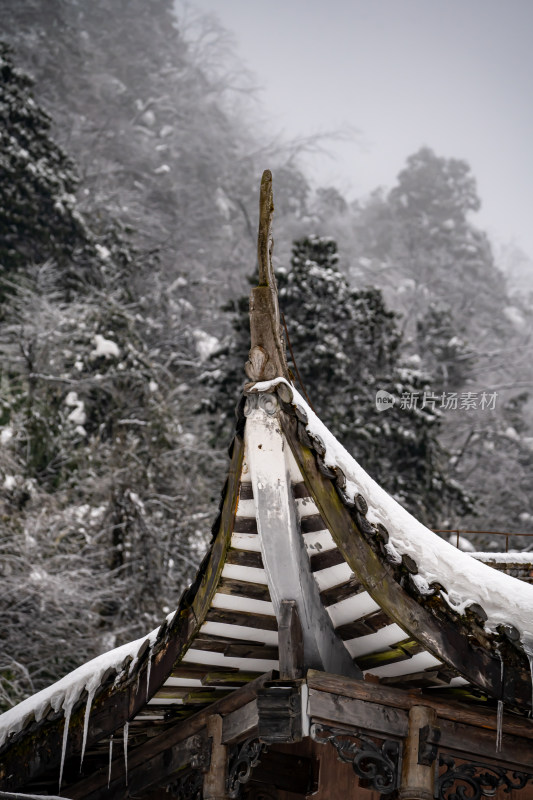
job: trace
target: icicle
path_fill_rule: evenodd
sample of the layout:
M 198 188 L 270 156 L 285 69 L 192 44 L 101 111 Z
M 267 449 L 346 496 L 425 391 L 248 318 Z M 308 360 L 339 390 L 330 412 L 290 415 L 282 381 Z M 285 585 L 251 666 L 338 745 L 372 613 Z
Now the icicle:
M 497 705 L 497 720 L 496 743 L 496 753 L 501 752 L 502 740 L 503 710 L 503 699 L 499 699 Z M 504 662 L 500 652 L 498 650 L 498 655 L 500 659 L 500 698 L 503 698 L 504 686 Z
M 112 762 L 113 740 L 113 735 L 111 734 L 109 742 L 109 760 L 108 775 L 108 779 L 107 788 L 109 789 L 111 778 Z
M 501 752 L 502 742 L 502 734 L 503 712 L 503 701 L 499 699 L 497 706 L 497 722 L 496 745 L 496 752 Z
M 148 701 L 149 695 L 149 688 L 150 682 L 151 668 L 153 652 L 153 645 L 150 648 L 147 665 L 146 686 L 146 698 Z
M 80 773 L 81 773 L 84 757 L 86 746 L 88 730 L 88 726 L 91 707 L 95 692 L 95 688 L 88 688 L 88 693 L 84 719 L 83 737 L 81 754 L 80 767 Z
M 64 705 L 64 730 L 63 734 L 61 758 L 60 764 L 59 785 L 59 792 L 60 794 L 66 753 L 66 748 L 68 736 L 71 713 L 74 702 L 70 701 Z
M 531 681 L 531 693 L 532 691 L 531 700 L 531 706 L 532 704 L 531 712 L 531 716 L 533 719 L 533 641 L 532 640 L 522 642 L 523 650 L 527 657 L 529 662 Z
M 127 757 L 128 739 L 128 734 L 129 724 L 127 721 L 124 726 L 123 734 L 124 750 L 125 777 L 126 786 L 128 786 L 128 761 Z

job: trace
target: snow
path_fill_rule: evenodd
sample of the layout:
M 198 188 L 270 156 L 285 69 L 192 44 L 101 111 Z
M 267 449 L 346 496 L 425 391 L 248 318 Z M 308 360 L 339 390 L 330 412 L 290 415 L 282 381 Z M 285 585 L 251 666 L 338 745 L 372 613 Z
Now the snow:
M 347 478 L 346 493 L 349 497 L 360 493 L 366 498 L 369 508 L 366 519 L 371 523 L 384 525 L 389 533 L 388 549 L 399 556 L 408 555 L 416 562 L 419 571 L 418 581 L 419 589 L 437 582 L 444 587 L 443 597 L 453 610 L 461 614 L 472 604 L 479 604 L 488 616 L 484 626 L 488 632 L 495 631 L 500 624 L 513 625 L 519 632 L 523 643 L 533 641 L 533 586 L 494 569 L 450 544 L 428 529 L 392 498 L 371 478 L 336 439 L 310 408 L 298 392 L 283 378 L 258 383 L 253 388 L 253 392 L 266 392 L 283 382 L 289 387 L 293 397 L 292 403 L 306 413 L 308 421 L 307 428 L 310 435 L 319 438 L 326 448 L 324 459 L 328 466 L 339 466 Z
M 518 564 L 533 565 L 533 552 L 509 552 L 505 553 L 485 552 L 473 552 L 468 554 L 473 558 L 486 562 L 487 561 L 504 564 Z
M 95 349 L 90 353 L 90 357 L 93 359 L 100 357 L 110 358 L 112 357 L 120 357 L 120 350 L 117 344 L 113 341 L 104 337 L 100 334 L 95 334 L 93 341 L 95 345 Z
M 120 677 L 125 659 L 132 658 L 128 673 L 131 674 L 135 666 L 139 652 L 147 640 L 152 648 L 156 640 L 159 627 L 146 636 L 103 654 L 84 664 L 55 683 L 23 701 L 0 716 L 0 748 L 8 738 L 20 732 L 33 719 L 39 723 L 51 707 L 56 712 L 63 708 L 66 723 L 74 706 L 85 691 L 91 700 L 101 683 L 104 675 L 110 669 L 116 670 Z M 68 732 L 66 729 L 63 745 L 65 749 Z M 88 726 L 88 701 L 86 709 L 86 723 Z
M 197 351 L 201 362 L 206 361 L 212 354 L 216 352 L 220 345 L 219 340 L 215 337 L 200 329 L 195 329 L 193 332 Z
M 0 435 L 0 444 L 5 445 L 13 438 L 13 429 L 10 427 L 6 427 L 1 430 Z

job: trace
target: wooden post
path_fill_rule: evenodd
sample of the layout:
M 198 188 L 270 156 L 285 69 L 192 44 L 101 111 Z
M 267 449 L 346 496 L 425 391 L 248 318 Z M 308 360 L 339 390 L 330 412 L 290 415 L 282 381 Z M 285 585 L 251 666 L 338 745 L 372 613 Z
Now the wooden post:
M 211 740 L 211 757 L 209 769 L 205 776 L 203 786 L 203 796 L 204 800 L 228 800 L 226 788 L 227 766 L 227 747 L 222 744 L 222 726 L 223 718 L 219 715 L 213 715 L 208 718 L 207 725 L 207 732 L 208 736 Z
M 418 705 L 412 707 L 409 712 L 409 727 L 407 737 L 405 741 L 402 764 L 401 785 L 399 795 L 400 800 L 433 800 L 436 769 L 437 765 L 436 750 L 428 756 L 427 751 L 421 759 L 420 734 L 422 729 L 436 728 L 437 716 L 435 709 Z
M 282 600 L 280 606 L 280 617 L 278 625 L 279 643 L 279 672 L 281 680 L 294 680 L 303 677 L 304 660 L 303 637 L 302 629 L 295 600 Z

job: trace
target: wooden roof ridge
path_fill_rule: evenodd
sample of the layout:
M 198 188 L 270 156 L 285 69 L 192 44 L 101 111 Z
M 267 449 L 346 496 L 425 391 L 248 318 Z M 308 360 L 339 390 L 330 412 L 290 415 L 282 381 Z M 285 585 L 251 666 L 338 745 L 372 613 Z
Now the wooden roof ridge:
M 275 393 L 281 405 L 280 418 L 281 427 L 307 487 L 342 556 L 368 593 L 382 610 L 429 653 L 487 696 L 524 712 L 532 709 L 533 615 L 533 587 L 476 560 L 433 534 L 393 500 L 358 465 L 320 421 L 291 384 L 282 378 L 249 388 L 250 393 Z M 434 561 L 434 575 L 428 580 L 425 570 L 429 561 Z M 438 564 L 444 553 L 449 563 Z M 427 537 L 427 544 L 419 538 L 422 531 Z M 469 580 L 471 584 L 467 593 L 464 587 Z M 435 556 L 432 551 L 436 545 L 438 552 Z

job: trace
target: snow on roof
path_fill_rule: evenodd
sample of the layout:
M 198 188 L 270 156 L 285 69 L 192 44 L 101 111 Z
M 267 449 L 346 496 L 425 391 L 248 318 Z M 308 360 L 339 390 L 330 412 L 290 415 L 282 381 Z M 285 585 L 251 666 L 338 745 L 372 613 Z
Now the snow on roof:
M 125 666 L 126 659 L 133 659 L 129 665 L 129 675 L 134 670 L 140 652 L 146 642 L 153 648 L 160 628 L 156 628 L 148 635 L 105 653 L 84 664 L 53 684 L 23 701 L 0 716 L 0 748 L 8 738 L 21 731 L 34 718 L 36 722 L 42 720 L 50 707 L 56 712 L 63 708 L 67 721 L 74 706 L 85 690 L 88 696 L 87 705 L 89 712 L 92 700 L 104 677 L 110 670 L 116 670 L 118 677 Z M 85 727 L 86 732 L 88 718 L 86 712 Z
M 441 594 L 450 607 L 461 615 L 472 604 L 481 605 L 487 616 L 485 629 L 494 632 L 500 624 L 512 625 L 519 631 L 523 645 L 529 648 L 533 642 L 533 586 L 492 568 L 468 553 L 463 552 L 438 536 L 416 519 L 373 480 L 337 440 L 317 416 L 294 387 L 283 378 L 277 378 L 271 381 L 257 382 L 253 388 L 253 392 L 267 392 L 284 382 L 292 393 L 292 404 L 307 414 L 307 432 L 322 441 L 326 450 L 324 460 L 327 466 L 340 468 L 346 476 L 347 483 L 345 491 L 350 497 L 361 493 L 368 502 L 369 509 L 366 517 L 370 523 L 385 525 L 390 538 L 386 547 L 390 557 L 399 563 L 403 555 L 410 556 L 417 564 L 418 574 L 413 577 L 420 593 L 429 592 L 431 583 L 437 583 L 443 587 Z

